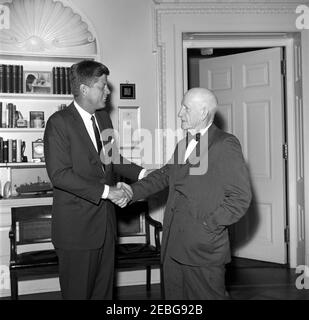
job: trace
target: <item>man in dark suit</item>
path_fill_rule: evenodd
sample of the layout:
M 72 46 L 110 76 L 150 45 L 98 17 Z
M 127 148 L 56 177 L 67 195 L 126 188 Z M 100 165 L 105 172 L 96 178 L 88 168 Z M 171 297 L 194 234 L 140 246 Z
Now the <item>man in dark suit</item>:
M 239 143 L 236 137 L 220 130 L 212 123 L 217 109 L 217 99 L 211 91 L 201 88 L 195 88 L 188 91 L 184 97 L 179 115 L 181 119 L 182 129 L 189 131 L 189 135 L 178 143 L 172 159 L 169 163 L 162 168 L 151 173 L 147 177 L 131 186 L 133 193 L 133 201 L 143 198 L 169 187 L 169 194 L 164 217 L 161 255 L 164 271 L 164 282 L 166 299 L 225 299 L 225 264 L 230 261 L 230 251 L 227 227 L 236 222 L 247 212 L 251 199 L 251 193 L 248 173 Z M 124 184 L 118 184 L 124 189 L 130 190 L 130 187 Z
M 141 167 L 124 160 L 117 152 L 114 139 L 111 135 L 105 135 L 101 133 L 112 132 L 112 124 L 109 116 L 104 109 L 107 98 L 110 93 L 107 82 L 108 68 L 100 63 L 86 60 L 73 65 L 71 69 L 71 86 L 75 101 L 67 108 L 52 115 L 47 122 L 44 138 L 46 165 L 48 174 L 54 187 L 52 215 L 52 238 L 59 260 L 60 283 L 63 299 L 112 299 L 113 278 L 114 270 L 114 248 L 116 236 L 116 221 L 113 202 L 122 207 L 126 205 L 127 201 L 124 191 L 116 188 L 113 182 L 114 171 L 121 176 L 137 181 L 144 172 Z M 108 157 L 110 161 L 103 162 Z

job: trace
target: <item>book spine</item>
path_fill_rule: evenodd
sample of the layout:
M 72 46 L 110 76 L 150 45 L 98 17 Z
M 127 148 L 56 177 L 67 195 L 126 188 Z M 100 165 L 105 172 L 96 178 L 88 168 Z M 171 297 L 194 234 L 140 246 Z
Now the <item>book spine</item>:
M 0 93 L 4 93 L 5 91 L 5 85 L 4 70 L 4 65 L 2 64 L 0 64 Z
M 2 111 L 3 107 L 3 103 L 1 101 L 0 104 L 0 128 L 2 128 L 2 119 L 3 109 Z
M 16 156 L 16 160 L 18 163 L 22 162 L 22 140 L 20 139 L 17 140 Z
M 3 92 L 5 93 L 9 92 L 8 91 L 7 81 L 9 73 L 8 70 L 8 65 L 5 65 L 4 63 L 3 68 Z
M 12 163 L 12 139 L 8 139 L 8 163 Z
M 12 68 L 12 92 L 14 93 L 18 93 L 18 67 L 17 65 L 13 65 Z
M 13 93 L 13 87 L 12 83 L 13 77 L 13 65 L 9 65 L 7 69 L 7 92 L 9 93 Z
M 3 105 L 2 108 L 2 128 L 6 128 L 6 106 Z
M 16 128 L 17 115 L 16 114 L 17 110 L 16 112 L 16 105 L 13 105 L 12 110 L 12 128 Z
M 8 103 L 8 107 L 7 105 L 8 110 L 7 123 L 7 127 L 9 128 L 13 128 L 13 105 L 12 103 Z
M 60 67 L 56 67 L 56 72 L 55 81 L 56 79 L 55 83 L 56 81 L 55 87 L 56 85 L 56 94 L 60 94 Z
M 23 73 L 23 67 L 21 64 L 19 67 L 18 77 L 19 87 L 19 93 L 23 93 L 24 92 L 24 88 L 23 84 L 24 86 Z
M 4 148 L 3 139 L 4 138 L 0 137 L 0 163 L 3 163 L 4 161 L 3 156 L 4 150 L 3 150 Z
M 60 67 L 60 94 L 63 95 L 64 95 L 66 91 L 65 84 L 65 69 L 64 67 Z
M 4 163 L 8 163 L 8 142 L 7 140 L 3 142 L 3 161 Z
M 7 104 L 6 107 L 5 122 L 5 128 L 9 128 L 9 104 Z
M 7 140 L 3 142 L 3 161 L 4 163 L 8 163 L 8 142 Z
M 17 161 L 17 141 L 18 140 L 14 139 L 12 141 L 12 163 L 16 163 Z
M 52 72 L 52 78 L 53 86 L 52 84 L 53 92 L 51 93 L 56 94 L 56 78 L 55 80 L 56 74 L 56 69 L 57 68 L 53 67 Z

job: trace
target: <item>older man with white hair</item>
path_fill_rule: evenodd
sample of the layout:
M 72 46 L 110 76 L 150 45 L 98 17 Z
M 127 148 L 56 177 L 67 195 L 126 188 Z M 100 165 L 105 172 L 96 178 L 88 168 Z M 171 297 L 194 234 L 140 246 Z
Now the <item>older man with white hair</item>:
M 246 213 L 251 201 L 251 191 L 248 172 L 243 156 L 240 144 L 236 137 L 217 128 L 213 122 L 217 108 L 217 99 L 211 91 L 203 88 L 195 88 L 188 91 L 184 96 L 179 114 L 182 129 L 189 131 L 187 137 L 178 143 L 172 160 L 162 168 L 153 172 L 145 178 L 130 186 L 124 185 L 121 187 L 133 192 L 133 201 L 143 198 L 169 187 L 169 195 L 165 212 L 163 227 L 162 249 L 161 256 L 164 269 L 165 298 L 178 300 L 187 299 L 197 299 L 210 300 L 226 298 L 225 283 L 225 264 L 230 262 L 230 247 L 227 227 L 235 223 Z

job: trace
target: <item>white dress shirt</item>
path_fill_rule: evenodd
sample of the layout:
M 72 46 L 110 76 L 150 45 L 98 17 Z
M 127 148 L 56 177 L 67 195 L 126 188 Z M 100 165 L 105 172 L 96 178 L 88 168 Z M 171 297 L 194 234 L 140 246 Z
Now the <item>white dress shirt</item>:
M 188 159 L 190 155 L 193 151 L 198 143 L 195 139 L 192 139 L 189 144 L 187 148 L 185 153 L 184 162 Z M 207 127 L 203 129 L 198 132 L 197 132 L 194 130 L 187 130 L 193 135 L 200 133 L 202 137 L 206 132 L 207 132 L 212 123 L 210 123 Z
M 75 108 L 76 108 L 80 115 L 83 121 L 88 133 L 95 148 L 98 152 L 97 145 L 95 135 L 93 128 L 91 117 L 94 116 L 95 120 L 95 122 L 99 131 L 100 132 L 98 123 L 95 114 L 91 114 L 86 111 L 81 107 L 80 107 L 76 101 L 74 101 Z M 109 189 L 110 189 L 109 185 L 105 185 L 105 186 L 102 197 L 103 199 L 107 199 L 109 193 Z M 146 169 L 143 169 L 139 174 L 138 180 L 139 178 L 139 180 L 143 178 L 146 172 Z M 102 144 L 102 151 L 105 153 L 104 145 L 100 133 L 100 137 Z M 103 167 L 102 165 L 102 170 L 104 170 Z

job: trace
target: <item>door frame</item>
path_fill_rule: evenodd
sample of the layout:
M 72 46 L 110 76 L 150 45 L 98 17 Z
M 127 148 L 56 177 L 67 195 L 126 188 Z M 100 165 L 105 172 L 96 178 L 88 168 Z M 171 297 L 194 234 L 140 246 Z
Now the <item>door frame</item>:
M 204 47 L 215 48 L 251 48 L 249 47 L 262 48 L 281 47 L 285 49 L 286 66 L 285 91 L 285 121 L 286 143 L 288 144 L 289 156 L 286 164 L 287 172 L 285 179 L 286 183 L 286 202 L 284 205 L 286 208 L 286 219 L 290 232 L 287 253 L 287 262 L 292 267 L 296 267 L 299 260 L 297 249 L 298 245 L 297 241 L 299 234 L 297 217 L 298 215 L 297 192 L 297 172 L 296 165 L 297 159 L 296 140 L 295 109 L 296 111 L 295 101 L 294 78 L 294 39 L 286 34 L 266 34 L 248 35 L 234 33 L 233 35 L 214 33 L 208 35 L 205 32 L 202 37 L 197 34 L 196 39 L 193 33 L 183 38 L 183 91 L 186 92 L 188 88 L 188 76 L 187 49 L 192 48 L 200 48 Z

